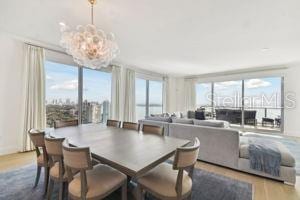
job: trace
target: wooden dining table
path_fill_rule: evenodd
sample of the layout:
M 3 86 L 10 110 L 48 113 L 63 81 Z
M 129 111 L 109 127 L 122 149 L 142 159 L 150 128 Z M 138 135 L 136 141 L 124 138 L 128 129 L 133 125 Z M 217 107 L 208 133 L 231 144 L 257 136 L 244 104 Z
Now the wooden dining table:
M 74 127 L 68 127 L 56 129 L 50 129 L 46 132 L 52 137 L 63 137 L 67 139 L 70 145 L 78 147 L 90 147 L 90 150 L 93 157 L 101 162 L 109 165 L 117 169 L 130 177 L 138 177 L 166 160 L 172 156 L 178 147 L 186 146 L 191 141 L 166 136 L 162 136 L 144 133 L 133 130 L 128 130 L 120 128 L 110 127 L 100 124 L 88 124 L 86 125 L 81 125 Z

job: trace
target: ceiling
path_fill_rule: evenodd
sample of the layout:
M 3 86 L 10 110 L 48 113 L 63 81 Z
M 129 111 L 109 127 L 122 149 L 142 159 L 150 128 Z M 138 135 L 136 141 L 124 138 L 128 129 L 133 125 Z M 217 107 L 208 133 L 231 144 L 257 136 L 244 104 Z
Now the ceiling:
M 177 75 L 190 75 L 212 73 L 224 71 L 279 65 L 299 60 L 300 48 L 300 0 L 294 0 L 172 0 L 98 0 L 95 10 L 95 24 L 107 32 L 113 32 L 119 45 L 121 53 L 115 62 L 159 73 Z M 86 0 L 11 0 L 0 2 L 0 30 L 22 37 L 54 45 L 58 45 L 60 39 L 59 22 L 63 22 L 74 27 L 78 24 L 86 24 L 90 22 L 90 8 Z

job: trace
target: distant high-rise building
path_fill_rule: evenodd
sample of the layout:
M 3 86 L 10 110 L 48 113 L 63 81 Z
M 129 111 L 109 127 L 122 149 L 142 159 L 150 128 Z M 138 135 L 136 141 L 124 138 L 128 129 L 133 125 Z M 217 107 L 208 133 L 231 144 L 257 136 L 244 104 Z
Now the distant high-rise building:
M 71 105 L 71 102 L 69 98 L 66 99 L 66 104 L 69 105 Z
M 105 123 L 110 116 L 110 102 L 108 100 L 104 100 L 106 101 L 103 101 L 102 105 L 103 109 L 102 114 L 102 122 L 103 122 Z

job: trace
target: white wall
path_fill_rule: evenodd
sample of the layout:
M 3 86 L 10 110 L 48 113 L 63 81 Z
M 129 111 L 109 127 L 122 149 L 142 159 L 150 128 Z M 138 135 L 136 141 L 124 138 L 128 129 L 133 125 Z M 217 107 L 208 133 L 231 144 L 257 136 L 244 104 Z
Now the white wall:
M 0 51 L 0 155 L 10 153 L 17 152 L 20 148 L 20 130 L 21 118 L 20 113 L 22 101 L 21 95 L 22 93 L 22 74 L 23 52 L 23 47 L 22 43 L 8 37 L 7 35 L 0 33 L 0 42 L 1 46 Z
M 294 136 L 300 137 L 300 63 L 296 64 L 294 64 L 289 67 L 285 72 L 285 77 L 284 81 L 285 87 L 285 94 L 290 93 L 295 95 L 295 100 L 296 103 L 294 108 L 289 109 L 285 109 L 285 114 L 284 112 L 285 118 L 285 125 L 284 123 L 285 129 L 285 134 L 289 135 Z

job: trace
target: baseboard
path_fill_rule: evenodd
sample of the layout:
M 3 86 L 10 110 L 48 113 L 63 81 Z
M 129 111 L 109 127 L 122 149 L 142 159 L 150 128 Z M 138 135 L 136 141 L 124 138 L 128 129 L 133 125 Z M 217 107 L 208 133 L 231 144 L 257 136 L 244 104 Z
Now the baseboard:
M 3 155 L 5 155 L 19 152 L 19 148 L 15 146 L 8 146 L 3 148 L 2 146 L 0 149 L 0 156 Z

